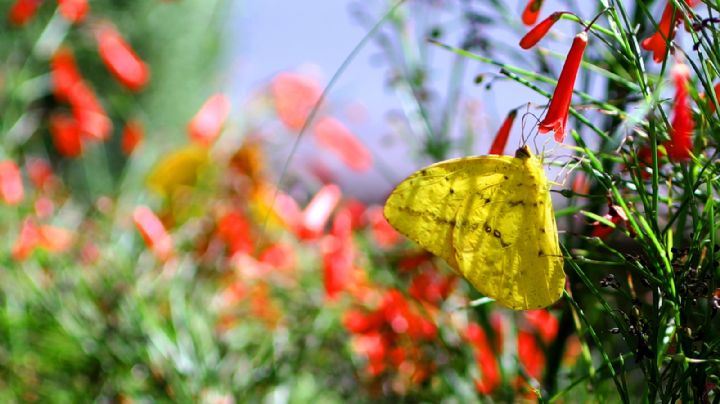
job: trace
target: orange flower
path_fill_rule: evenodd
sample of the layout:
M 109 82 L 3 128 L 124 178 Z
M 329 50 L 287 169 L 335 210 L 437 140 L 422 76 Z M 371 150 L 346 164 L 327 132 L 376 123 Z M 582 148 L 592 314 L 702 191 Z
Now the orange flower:
M 64 17 L 69 21 L 73 23 L 77 23 L 83 21 L 89 10 L 88 0 L 57 0 L 59 8 L 60 14 Z
M 556 22 L 560 19 L 563 14 L 568 14 L 568 12 L 554 12 L 540 23 L 534 27 L 521 39 L 519 43 L 520 47 L 524 49 L 528 49 L 532 47 L 540 41 L 549 31 Z
M 323 117 L 318 121 L 314 127 L 315 138 L 319 144 L 335 154 L 350 168 L 355 171 L 362 172 L 366 171 L 372 166 L 372 156 L 369 151 L 357 138 L 351 131 L 335 118 L 329 117 Z
M 16 205 L 20 203 L 24 196 L 24 189 L 21 174 L 19 169 L 15 162 L 11 160 L 6 160 L 1 162 L 0 163 L 0 198 L 7 204 L 12 205 Z
M 689 102 L 688 86 L 690 78 L 690 72 L 688 66 L 682 63 L 676 63 L 672 69 L 671 74 L 675 83 L 676 89 L 675 101 L 673 107 L 673 113 L 672 126 L 670 132 L 671 141 L 664 143 L 665 148 L 670 159 L 676 161 L 682 161 L 690 159 L 693 146 L 693 133 L 695 124 Z
M 146 244 L 155 254 L 160 260 L 165 261 L 172 255 L 173 249 L 173 243 L 171 238 L 160 219 L 156 216 L 152 210 L 145 206 L 137 206 L 133 213 L 133 220 L 138 230 L 141 234 Z
M 577 75 L 588 40 L 587 32 L 581 32 L 575 38 L 567 57 L 559 78 L 558 83 L 551 99 L 547 114 L 544 119 L 539 125 L 539 133 L 545 133 L 551 131 L 555 131 L 555 140 L 561 142 L 564 140 L 565 132 L 574 85 Z
M 492 145 L 489 151 L 489 154 L 502 155 L 506 146 L 507 141 L 509 136 L 512 125 L 516 116 L 517 112 L 516 110 L 511 110 L 508 114 L 505 120 L 496 135 Z
M 188 125 L 188 130 L 191 141 L 204 146 L 209 146 L 217 139 L 220 134 L 230 110 L 230 101 L 228 97 L 223 94 L 215 94 L 208 98 L 208 99 L 192 119 Z
M 127 156 L 131 155 L 133 152 L 142 141 L 144 137 L 144 131 L 143 126 L 141 122 L 137 120 L 129 120 L 126 124 L 123 130 L 121 142 L 121 149 L 123 153 Z
M 83 149 L 80 131 L 78 124 L 72 116 L 57 113 L 50 116 L 50 132 L 52 136 L 55 147 L 60 154 L 66 157 L 74 158 L 82 154 Z
M 535 24 L 539 15 L 540 11 L 542 5 L 544 0 L 529 0 L 526 6 L 522 15 L 522 20 L 524 24 L 529 26 Z
M 20 261 L 25 259 L 37 248 L 42 248 L 57 253 L 65 251 L 72 246 L 74 237 L 70 231 L 52 226 L 38 226 L 32 218 L 26 218 L 23 222 L 20 234 L 13 247 L 12 252 L 13 259 Z
M 273 80 L 271 84 L 271 93 L 274 100 L 275 108 L 279 119 L 287 128 L 298 132 L 303 126 L 310 112 L 314 106 L 319 100 L 322 93 L 320 86 L 316 81 L 295 73 L 280 73 Z
M 42 3 L 42 0 L 17 0 L 11 8 L 8 14 L 8 19 L 11 24 L 18 26 L 22 26 L 28 23 L 35 15 L 39 7 Z
M 137 55 L 114 26 L 107 22 L 103 22 L 95 31 L 95 34 L 101 59 L 109 70 L 121 84 L 132 91 L 139 91 L 146 85 L 149 79 L 149 68 Z

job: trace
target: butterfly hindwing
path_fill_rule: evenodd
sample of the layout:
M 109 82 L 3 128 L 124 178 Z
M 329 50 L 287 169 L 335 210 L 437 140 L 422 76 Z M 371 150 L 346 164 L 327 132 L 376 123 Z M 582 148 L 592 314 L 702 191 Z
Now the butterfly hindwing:
M 458 270 L 453 243 L 453 232 L 458 210 L 471 190 L 481 184 L 487 187 L 499 182 L 502 177 L 497 174 L 511 165 L 512 157 L 487 156 L 456 159 L 434 164 L 414 173 L 398 185 L 389 197 L 385 205 L 384 214 L 389 223 L 402 234 L 415 241 L 422 247 L 445 260 L 453 269 Z M 477 164 L 477 160 L 482 160 L 484 164 Z

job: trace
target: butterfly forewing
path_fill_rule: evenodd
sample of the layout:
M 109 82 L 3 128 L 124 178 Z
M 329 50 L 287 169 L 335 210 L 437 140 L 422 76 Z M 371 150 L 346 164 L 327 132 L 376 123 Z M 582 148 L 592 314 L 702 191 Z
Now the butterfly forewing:
M 478 290 L 507 307 L 514 309 L 533 309 L 548 306 L 560 297 L 565 281 L 562 258 L 557 239 L 557 233 L 547 181 L 539 161 L 534 157 L 513 159 L 513 165 L 503 174 L 503 182 L 491 188 L 481 187 L 467 195 L 458 213 L 453 238 L 458 269 Z
M 478 187 L 491 187 L 502 182 L 502 173 L 512 164 L 513 157 L 488 156 L 456 159 L 434 164 L 414 173 L 398 185 L 386 201 L 384 212 L 386 218 L 394 228 L 432 253 L 444 259 L 453 269 L 458 270 L 453 243 L 453 231 L 459 209 L 468 194 Z

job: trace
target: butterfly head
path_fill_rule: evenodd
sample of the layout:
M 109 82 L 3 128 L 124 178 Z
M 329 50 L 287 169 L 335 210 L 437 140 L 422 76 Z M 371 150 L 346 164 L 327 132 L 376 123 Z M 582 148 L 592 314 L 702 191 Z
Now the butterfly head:
M 527 145 L 525 145 L 516 150 L 515 157 L 518 158 L 526 159 L 532 157 L 533 155 L 530 149 Z

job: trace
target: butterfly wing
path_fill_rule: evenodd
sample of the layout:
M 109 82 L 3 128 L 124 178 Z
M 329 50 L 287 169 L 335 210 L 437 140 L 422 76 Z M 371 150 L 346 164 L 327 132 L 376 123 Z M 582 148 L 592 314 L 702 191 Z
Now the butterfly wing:
M 472 190 L 481 187 L 492 187 L 504 180 L 503 172 L 508 170 L 512 165 L 513 158 L 500 156 L 484 156 L 455 159 L 437 163 L 415 172 L 397 186 L 385 203 L 384 214 L 389 223 L 397 230 L 430 252 L 442 258 L 455 270 L 459 270 L 453 243 L 453 235 L 459 210 Z
M 547 306 L 559 299 L 565 284 L 562 255 L 559 248 L 556 225 L 546 178 L 541 163 L 533 156 L 525 158 L 515 158 L 504 174 L 502 182 L 487 184 L 482 177 L 476 184 L 477 188 L 466 195 L 456 217 L 453 239 L 458 267 L 463 276 L 481 292 L 503 305 L 516 310 L 533 309 Z M 485 161 L 479 160 L 477 164 L 483 165 Z

